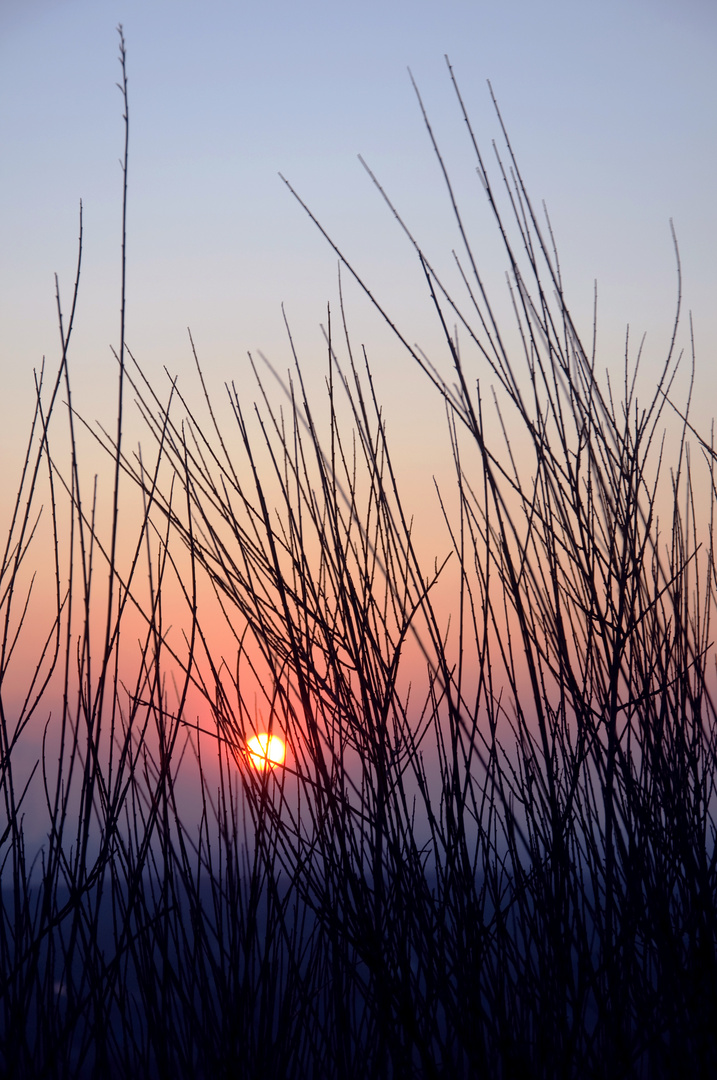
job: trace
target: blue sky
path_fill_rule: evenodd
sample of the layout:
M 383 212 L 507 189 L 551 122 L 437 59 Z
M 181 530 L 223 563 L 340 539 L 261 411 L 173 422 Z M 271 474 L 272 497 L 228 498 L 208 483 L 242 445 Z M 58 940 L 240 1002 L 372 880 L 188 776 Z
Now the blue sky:
M 589 336 L 595 277 L 599 283 L 601 366 L 620 365 L 626 323 L 649 336 L 645 363 L 659 366 L 669 334 L 675 300 L 675 271 L 668 222 L 673 217 L 681 248 L 686 305 L 695 312 L 700 406 L 706 418 L 715 399 L 717 188 L 717 10 L 711 0 L 605 0 L 601 4 L 561 0 L 340 2 L 271 0 L 261 4 L 175 0 L 4 0 L 0 10 L 0 372 L 0 450 L 10 462 L 31 411 L 33 366 L 57 356 L 53 272 L 58 271 L 66 306 L 74 273 L 79 198 L 85 202 L 85 262 L 72 365 L 81 409 L 106 421 L 113 413 L 111 345 L 117 343 L 122 129 L 116 25 L 122 21 L 127 39 L 131 121 L 128 342 L 153 372 L 190 370 L 186 326 L 190 326 L 214 386 L 245 371 L 246 350 L 264 349 L 282 369 L 290 362 L 280 306 L 284 302 L 303 360 L 320 373 L 325 363 L 319 325 L 336 297 L 336 258 L 277 177 L 288 177 L 413 339 L 431 343 L 434 330 L 415 260 L 356 158 L 363 153 L 439 266 L 458 241 L 406 68 L 411 67 L 461 192 L 487 279 L 502 297 L 504 267 L 443 62 L 448 52 L 486 154 L 498 132 L 485 81 L 491 79 L 531 195 L 549 204 L 568 294 L 579 327 Z M 410 435 L 401 422 L 411 368 L 368 314 L 358 294 L 348 293 L 354 335 L 372 344 L 399 439 Z

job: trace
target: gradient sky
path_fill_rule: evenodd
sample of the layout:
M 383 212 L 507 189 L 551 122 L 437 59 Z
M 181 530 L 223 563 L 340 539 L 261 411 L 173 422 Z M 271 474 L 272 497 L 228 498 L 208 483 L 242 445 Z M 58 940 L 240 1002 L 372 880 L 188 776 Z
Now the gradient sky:
M 668 221 L 673 217 L 682 255 L 685 304 L 694 311 L 698 362 L 698 420 L 708 422 L 715 398 L 717 191 L 717 9 L 711 0 L 505 0 L 366 0 L 361 3 L 273 0 L 262 3 L 172 0 L 2 0 L 0 7 L 0 373 L 1 513 L 7 514 L 33 398 L 32 368 L 58 355 L 53 273 L 58 271 L 66 309 L 74 275 L 79 199 L 84 201 L 86 254 L 72 361 L 77 404 L 87 416 L 109 422 L 115 411 L 111 344 L 117 345 L 122 129 L 116 25 L 123 22 L 127 42 L 131 120 L 127 342 L 157 378 L 165 365 L 191 380 L 186 326 L 192 330 L 212 388 L 246 376 L 246 351 L 262 349 L 284 371 L 291 363 L 279 305 L 284 302 L 302 360 L 318 379 L 326 367 L 321 332 L 328 300 L 336 307 L 336 258 L 277 176 L 280 170 L 298 190 L 412 339 L 430 345 L 436 331 L 415 257 L 355 157 L 363 154 L 439 266 L 446 265 L 458 239 L 406 68 L 411 68 L 470 213 L 481 269 L 502 298 L 504 265 L 446 72 L 444 53 L 449 54 L 486 156 L 498 131 L 485 80 L 493 85 L 530 193 L 550 209 L 569 300 L 580 331 L 590 340 L 594 278 L 600 287 L 600 366 L 620 369 L 626 323 L 637 337 L 647 331 L 647 372 L 661 366 L 674 314 L 676 274 Z M 430 433 L 445 443 L 442 416 L 407 360 L 370 316 L 356 289 L 347 290 L 354 339 L 371 346 L 392 436 L 412 464 L 409 492 L 420 496 L 432 467 Z
M 336 257 L 277 176 L 280 170 L 295 186 L 405 332 L 432 353 L 438 337 L 422 274 L 410 247 L 356 159 L 363 154 L 438 268 L 448 267 L 459 238 L 406 69 L 411 67 L 462 199 L 481 271 L 500 310 L 506 309 L 505 265 L 443 60 L 449 54 L 486 158 L 499 131 L 485 81 L 491 79 L 533 203 L 548 202 L 572 315 L 587 344 L 591 341 L 594 279 L 599 287 L 599 368 L 621 373 L 626 323 L 636 340 L 648 333 L 642 373 L 647 382 L 662 368 L 675 314 L 676 275 L 668 220 L 674 219 L 682 257 L 685 306 L 694 312 L 698 368 L 695 419 L 703 429 L 713 415 L 717 392 L 717 7 L 713 0 L 338 0 L 232 0 L 0 0 L 0 527 L 8 521 L 33 403 L 33 372 L 46 354 L 53 372 L 59 360 L 53 273 L 58 271 L 66 313 L 75 272 L 79 199 L 84 203 L 85 244 L 80 299 L 70 359 L 76 405 L 88 419 L 110 425 L 115 415 L 115 366 L 110 349 L 119 339 L 122 115 L 116 25 L 123 23 L 128 47 L 130 127 L 127 342 L 157 382 L 165 364 L 193 402 L 197 394 L 186 330 L 190 325 L 213 393 L 233 378 L 253 401 L 246 351 L 263 350 L 282 371 L 290 365 L 282 301 L 310 384 L 320 391 L 327 358 L 320 329 L 329 300 L 336 312 Z M 429 557 L 449 549 L 429 477 L 445 464 L 445 419 L 433 393 L 348 281 L 347 308 L 354 341 L 369 348 L 409 512 L 421 511 Z M 690 342 L 686 321 L 679 341 Z

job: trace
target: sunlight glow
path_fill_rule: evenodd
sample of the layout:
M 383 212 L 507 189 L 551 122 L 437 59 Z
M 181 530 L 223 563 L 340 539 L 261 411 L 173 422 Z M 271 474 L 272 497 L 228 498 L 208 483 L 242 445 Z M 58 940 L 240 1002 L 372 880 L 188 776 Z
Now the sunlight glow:
M 284 741 L 277 736 L 264 733 L 254 736 L 248 740 L 247 745 L 249 763 L 258 770 L 264 770 L 268 768 L 273 768 L 284 763 L 286 754 L 286 747 Z

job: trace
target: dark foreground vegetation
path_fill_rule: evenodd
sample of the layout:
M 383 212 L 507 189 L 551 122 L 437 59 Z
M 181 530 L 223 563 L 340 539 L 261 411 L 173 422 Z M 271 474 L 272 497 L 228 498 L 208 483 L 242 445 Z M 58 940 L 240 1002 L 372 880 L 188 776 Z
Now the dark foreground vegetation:
M 496 324 L 467 238 L 458 262 L 467 302 L 451 297 L 415 243 L 451 370 L 413 350 L 417 379 L 431 379 L 455 462 L 455 489 L 435 496 L 445 511 L 446 553 L 426 567 L 417 551 L 366 358 L 352 347 L 341 313 L 327 329 L 327 395 L 309 402 L 298 362 L 278 406 L 257 374 L 257 406 L 230 385 L 231 423 L 220 420 L 198 370 L 196 400 L 150 385 L 120 336 L 117 432 L 94 431 L 114 480 L 107 530 L 79 453 L 82 422 L 72 411 L 69 353 L 73 314 L 60 314 L 62 362 L 39 378 L 33 429 L 1 569 L 0 740 L 0 1072 L 7 1077 L 644 1077 L 717 1075 L 714 617 L 715 452 L 690 426 L 688 401 L 675 401 L 677 321 L 649 401 L 637 400 L 637 364 L 628 359 L 611 386 L 570 320 L 549 229 L 538 223 L 507 140 L 494 187 L 475 143 L 477 173 L 505 244 L 518 335 Z M 281 734 L 289 746 L 286 768 L 250 769 L 245 741 L 257 728 Z M 131 402 L 147 424 L 142 455 L 127 448 L 121 434 Z M 32 574 L 54 565 L 43 623 L 33 614 Z M 130 541 L 122 494 L 134 492 L 143 507 Z M 29 821 L 41 821 L 39 850 L 26 837 Z M 452 588 L 450 625 L 437 598 Z

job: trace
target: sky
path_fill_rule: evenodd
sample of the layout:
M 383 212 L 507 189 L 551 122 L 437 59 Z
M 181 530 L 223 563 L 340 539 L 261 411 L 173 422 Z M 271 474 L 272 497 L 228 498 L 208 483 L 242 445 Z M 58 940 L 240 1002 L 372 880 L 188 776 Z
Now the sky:
M 388 308 L 420 327 L 426 298 L 412 253 L 356 158 L 362 154 L 433 257 L 440 258 L 456 244 L 455 228 L 406 68 L 416 79 L 443 150 L 476 207 L 476 234 L 484 271 L 500 285 L 505 267 L 478 185 L 444 60 L 449 55 L 485 153 L 499 132 L 485 82 L 490 78 L 527 184 L 536 203 L 546 199 L 557 240 L 569 302 L 578 323 L 589 329 L 596 278 L 608 367 L 629 323 L 660 351 L 674 310 L 676 275 L 668 220 L 675 222 L 683 264 L 685 303 L 694 313 L 699 362 L 708 388 L 715 340 L 717 125 L 717 12 L 709 0 L 625 0 L 603 3 L 458 0 L 343 3 L 275 0 L 262 4 L 144 0 L 4 0 L 0 8 L 0 349 L 4 456 L 10 457 L 33 401 L 32 371 L 44 355 L 57 357 L 54 272 L 67 305 L 74 276 L 79 199 L 84 205 L 85 252 L 73 361 L 78 394 L 85 385 L 89 414 L 101 413 L 106 373 L 112 374 L 109 345 L 117 343 L 122 127 L 116 25 L 123 23 L 127 44 L 131 120 L 129 173 L 128 342 L 154 370 L 188 368 L 188 325 L 210 377 L 219 387 L 243 365 L 247 350 L 264 350 L 284 370 L 290 362 L 280 306 L 283 302 L 305 364 L 325 361 L 319 327 L 336 295 L 336 257 L 278 177 L 284 174 Z M 383 356 L 401 393 L 410 366 Z M 358 338 L 371 337 L 359 301 L 351 310 Z
M 486 158 L 500 132 L 486 83 L 490 80 L 534 204 L 546 200 L 559 252 L 568 303 L 586 342 L 591 339 L 594 280 L 599 284 L 599 366 L 621 372 L 627 323 L 635 340 L 647 333 L 643 372 L 648 380 L 661 368 L 675 315 L 676 271 L 669 223 L 672 218 L 680 246 L 685 310 L 693 311 L 697 362 L 696 420 L 705 428 L 717 399 L 717 200 L 717 9 L 711 0 L 458 0 L 266 1 L 262 3 L 171 0 L 1 0 L 0 20 L 0 522 L 8 519 L 33 403 L 33 371 L 46 355 L 52 370 L 59 357 L 53 274 L 57 272 L 66 313 L 74 279 L 80 198 L 84 215 L 83 269 L 71 363 L 77 406 L 89 421 L 111 422 L 116 405 L 112 349 L 119 341 L 122 116 L 116 26 L 122 23 L 126 40 L 130 111 L 127 343 L 159 383 L 165 367 L 196 392 L 186 327 L 191 328 L 212 394 L 232 379 L 254 400 L 246 353 L 263 351 L 282 372 L 292 363 L 282 304 L 310 384 L 320 393 L 327 356 L 320 327 L 337 307 L 337 257 L 280 179 L 287 178 L 410 339 L 431 350 L 439 339 L 420 268 L 409 245 L 356 157 L 362 154 L 438 267 L 448 266 L 459 238 L 408 72 L 413 74 L 464 205 L 482 271 L 498 304 L 506 304 L 505 262 L 481 187 L 443 57 L 448 54 Z M 352 338 L 369 349 L 394 450 L 404 462 L 405 491 L 437 519 L 429 481 L 446 440 L 444 417 L 431 391 L 351 282 L 345 284 Z

